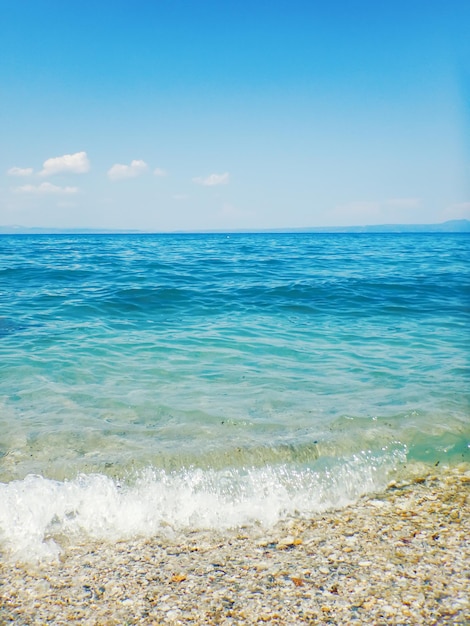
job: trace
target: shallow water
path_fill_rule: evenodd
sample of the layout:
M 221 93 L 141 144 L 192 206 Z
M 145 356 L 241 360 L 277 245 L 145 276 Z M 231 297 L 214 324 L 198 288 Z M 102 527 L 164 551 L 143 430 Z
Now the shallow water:
M 405 471 L 408 462 L 453 463 L 469 459 L 469 400 L 470 236 L 440 234 L 368 235 L 278 234 L 220 235 L 2 236 L 0 240 L 0 534 L 9 550 L 55 551 L 44 539 L 58 533 L 115 537 L 157 533 L 162 526 L 218 528 L 249 523 L 270 523 L 292 514 L 303 514 L 352 501 L 362 494 L 383 488 L 395 470 Z

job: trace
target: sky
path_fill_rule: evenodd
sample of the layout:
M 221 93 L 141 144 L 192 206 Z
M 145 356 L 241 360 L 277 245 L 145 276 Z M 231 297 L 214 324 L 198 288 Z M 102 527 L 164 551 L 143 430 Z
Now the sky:
M 470 217 L 470 0 L 237 0 L 136 0 L 104 2 L 85 0 L 0 0 L 0 225 L 54 228 L 133 229 L 151 231 L 278 228 L 401 223 L 433 223 Z

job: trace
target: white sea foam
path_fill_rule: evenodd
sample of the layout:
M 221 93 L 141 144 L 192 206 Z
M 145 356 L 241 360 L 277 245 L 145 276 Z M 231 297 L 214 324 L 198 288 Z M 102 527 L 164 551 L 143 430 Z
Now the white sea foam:
M 169 530 L 178 533 L 191 529 L 209 529 L 220 530 L 254 524 L 269 526 L 291 515 L 304 516 L 333 507 L 342 507 L 363 495 L 383 488 L 393 468 L 405 458 L 406 450 L 398 447 L 376 456 L 367 451 L 343 460 L 336 459 L 329 467 L 327 462 L 322 469 L 296 468 L 287 465 L 259 468 L 229 469 L 222 471 L 195 469 L 172 473 L 149 468 L 131 481 L 123 483 L 102 474 L 79 475 L 76 479 L 62 482 L 48 479 L 38 475 L 29 475 L 23 480 L 0 484 L 0 535 L 3 551 L 14 560 L 54 560 L 59 556 L 61 537 L 71 541 L 87 538 L 113 541 L 140 536 L 153 536 Z

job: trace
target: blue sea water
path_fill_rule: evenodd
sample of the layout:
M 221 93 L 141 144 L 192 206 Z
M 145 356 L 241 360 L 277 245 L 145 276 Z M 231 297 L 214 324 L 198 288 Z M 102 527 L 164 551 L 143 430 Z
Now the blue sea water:
M 243 525 L 272 524 L 279 520 L 346 504 L 367 493 L 382 489 L 397 472 L 403 475 L 414 463 L 443 464 L 469 461 L 470 297 L 470 236 L 462 234 L 293 234 L 115 235 L 0 236 L 0 549 L 19 558 L 56 556 L 62 537 L 117 539 L 197 528 L 220 529 Z

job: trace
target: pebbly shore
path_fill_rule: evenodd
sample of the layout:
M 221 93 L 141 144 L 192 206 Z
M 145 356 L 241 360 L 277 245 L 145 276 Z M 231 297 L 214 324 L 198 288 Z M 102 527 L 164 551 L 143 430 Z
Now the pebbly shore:
M 319 514 L 310 519 L 290 519 L 271 528 L 244 529 L 222 534 L 198 531 L 173 539 L 169 536 L 107 544 L 89 543 L 65 545 L 59 563 L 23 564 L 9 562 L 6 554 L 0 556 L 0 624 L 36 625 L 51 624 L 115 625 L 134 624 L 290 624 L 470 624 L 470 522 L 469 507 L 470 471 L 467 465 L 454 468 L 424 472 L 407 481 L 391 483 L 385 493 L 375 494 L 341 510 Z

